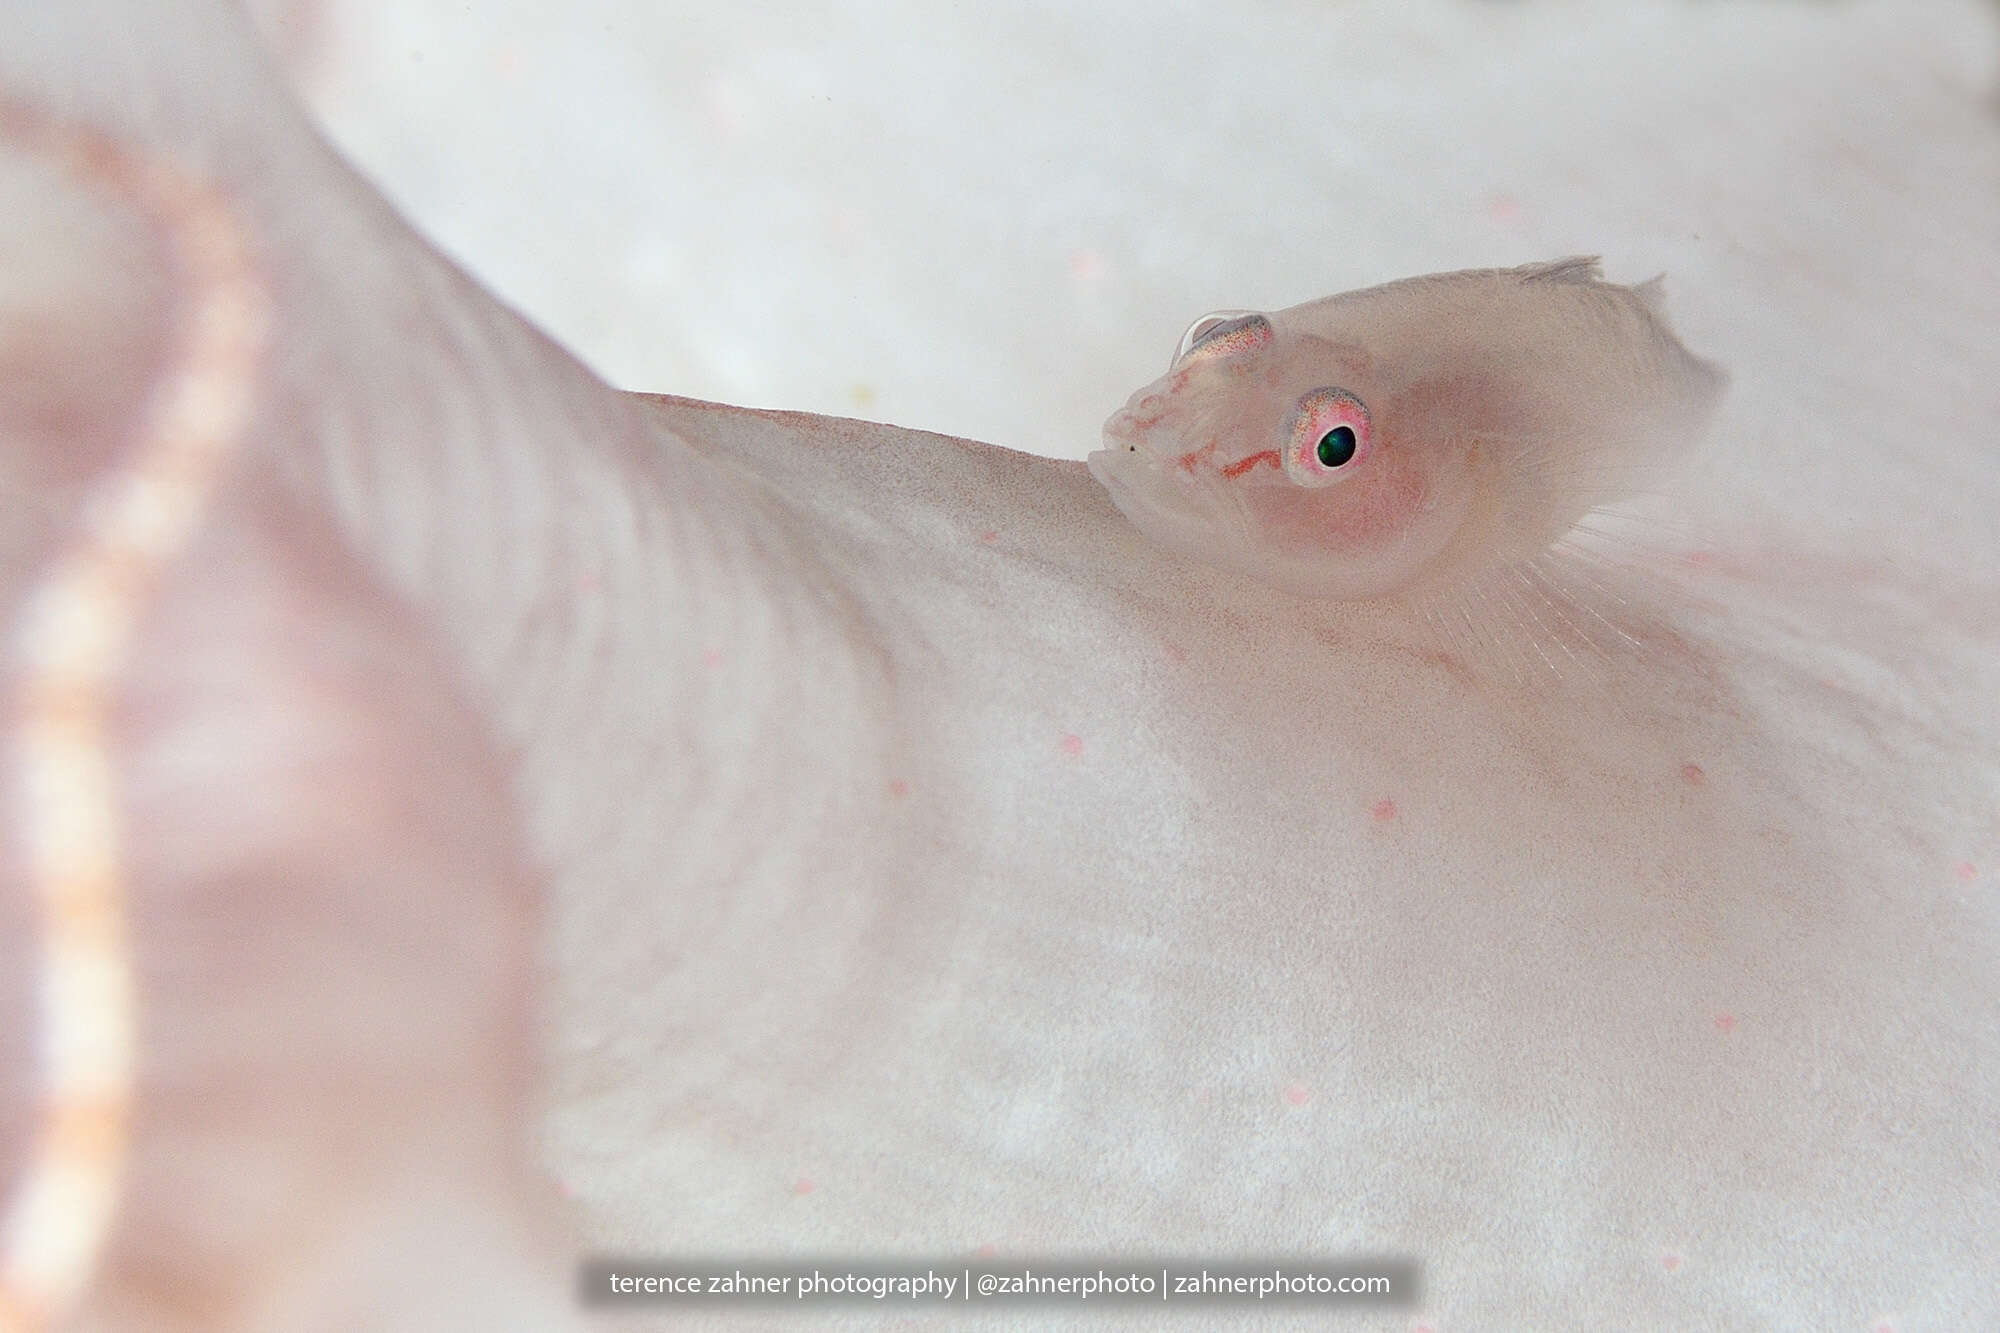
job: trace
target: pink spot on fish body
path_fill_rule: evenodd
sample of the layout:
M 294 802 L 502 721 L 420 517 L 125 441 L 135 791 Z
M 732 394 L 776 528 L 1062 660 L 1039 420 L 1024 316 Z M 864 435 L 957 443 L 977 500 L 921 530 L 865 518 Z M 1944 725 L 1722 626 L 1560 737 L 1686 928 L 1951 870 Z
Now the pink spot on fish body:
M 1137 406 L 1119 413 L 1125 425 L 1137 430 L 1148 430 L 1158 425 L 1165 415 L 1169 402 L 1167 398 L 1153 393 L 1141 400 Z
M 814 1182 L 810 1178 L 801 1177 L 794 1182 L 791 1188 L 795 1196 L 801 1197 L 811 1194 L 816 1187 Z
M 997 530 L 988 529 L 982 531 L 977 535 L 980 542 L 989 544 L 997 540 L 998 535 Z
M 1292 1083 L 1283 1090 L 1284 1100 L 1293 1106 L 1303 1106 L 1310 1098 L 1310 1091 L 1301 1083 Z
M 889 780 L 887 786 L 889 794 L 893 797 L 900 798 L 907 796 L 909 789 L 908 783 L 904 779 L 897 778 Z
M 1102 278 L 1107 268 L 1102 257 L 1097 251 L 1090 249 L 1079 249 L 1071 253 L 1068 260 L 1071 276 L 1079 282 L 1091 282 Z
M 990 1241 L 979 1245 L 974 1252 L 974 1257 L 983 1259 L 995 1257 L 998 1252 L 998 1246 Z
M 1715 1017 L 1713 1021 L 1716 1031 L 1727 1034 L 1734 1030 L 1738 1022 L 1737 1018 L 1730 1014 L 1724 1013 Z
M 1662 1255 L 1662 1267 L 1669 1273 L 1677 1271 L 1683 1261 L 1679 1253 L 1667 1252 Z
M 1198 462 L 1215 451 L 1218 444 L 1212 440 L 1202 446 L 1181 455 L 1176 459 L 1177 465 L 1190 474 L 1194 473 Z
M 1234 479 L 1262 464 L 1267 464 L 1275 468 L 1282 468 L 1282 459 L 1276 450 L 1266 450 L 1246 457 L 1219 469 L 1223 477 Z
M 1497 193 L 1489 197 L 1487 204 L 1487 210 L 1490 217 L 1497 221 L 1507 221 L 1516 217 L 1520 210 L 1519 201 L 1512 196 L 1504 193 Z
M 1079 757 L 1083 750 L 1083 741 L 1081 737 L 1073 733 L 1066 733 L 1060 738 L 1059 747 L 1064 754 L 1072 758 Z
M 723 655 L 719 648 L 709 647 L 703 649 L 701 657 L 703 666 L 713 670 L 721 664 Z
M 1372 818 L 1378 822 L 1387 822 L 1395 819 L 1399 811 L 1393 799 L 1385 797 L 1378 800 L 1371 805 L 1369 813 Z
M 1977 870 L 1974 864 L 1969 861 L 1960 861 L 1954 866 L 1953 871 L 1956 877 L 1963 882 L 1969 882 L 1977 876 Z
M 1704 785 L 1706 778 L 1705 771 L 1700 765 L 1690 762 L 1684 764 L 1680 771 L 1681 777 L 1686 784 L 1692 787 L 1700 787 Z

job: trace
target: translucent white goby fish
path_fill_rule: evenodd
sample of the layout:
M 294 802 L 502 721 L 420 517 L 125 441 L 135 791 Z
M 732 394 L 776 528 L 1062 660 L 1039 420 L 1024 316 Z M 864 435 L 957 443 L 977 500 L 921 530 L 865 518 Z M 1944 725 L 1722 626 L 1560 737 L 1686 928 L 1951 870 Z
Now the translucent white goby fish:
M 1304 596 L 1349 599 L 1435 593 L 1497 566 L 1535 559 L 1598 504 L 1621 497 L 1646 468 L 1684 455 L 1700 436 L 1728 378 L 1682 346 L 1661 314 L 1659 279 L 1632 288 L 1604 282 L 1595 258 L 1568 258 L 1545 264 L 1415 277 L 1270 313 L 1222 312 L 1197 320 L 1184 336 L 1166 376 L 1136 393 L 1105 425 L 1104 444 L 1087 462 L 1118 508 L 1148 537 L 1173 551 Z

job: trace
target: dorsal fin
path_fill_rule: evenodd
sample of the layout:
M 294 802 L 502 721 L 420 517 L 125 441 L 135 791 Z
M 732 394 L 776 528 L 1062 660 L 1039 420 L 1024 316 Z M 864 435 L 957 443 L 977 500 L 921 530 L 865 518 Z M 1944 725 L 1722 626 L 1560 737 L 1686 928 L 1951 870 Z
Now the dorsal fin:
M 1664 272 L 1634 286 L 1630 290 L 1653 315 L 1662 315 L 1664 311 L 1665 293 Z
M 1525 265 L 1517 269 L 1523 282 L 1586 283 L 1602 281 L 1600 256 L 1572 256 L 1539 264 Z

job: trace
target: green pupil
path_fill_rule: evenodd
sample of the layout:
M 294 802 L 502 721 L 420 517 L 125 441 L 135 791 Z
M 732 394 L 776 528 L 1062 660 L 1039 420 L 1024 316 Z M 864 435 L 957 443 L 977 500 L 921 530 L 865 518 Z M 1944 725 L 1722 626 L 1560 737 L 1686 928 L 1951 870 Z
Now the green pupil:
M 1341 424 L 1328 432 L 1318 441 L 1317 452 L 1318 461 L 1327 468 L 1338 468 L 1353 459 L 1356 447 L 1356 435 L 1351 427 Z

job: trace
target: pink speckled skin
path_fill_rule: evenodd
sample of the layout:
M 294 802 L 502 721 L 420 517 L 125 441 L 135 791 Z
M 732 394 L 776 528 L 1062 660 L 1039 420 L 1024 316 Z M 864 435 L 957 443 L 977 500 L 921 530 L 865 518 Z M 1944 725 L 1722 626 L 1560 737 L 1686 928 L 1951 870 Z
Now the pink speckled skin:
M 118 749 L 142 1035 L 138 1113 L 121 1209 L 77 1326 L 94 1330 L 600 1327 L 571 1302 L 569 1261 L 583 1251 L 1410 1253 L 1426 1265 L 1423 1308 L 1356 1317 L 1355 1329 L 1949 1329 L 2000 1324 L 1988 1239 L 1998 1233 L 1995 849 L 2000 638 L 1988 532 L 1963 531 L 1958 561 L 1883 558 L 1880 543 L 1801 529 L 1599 574 L 1615 669 L 1488 669 L 1537 643 L 1426 635 L 1378 599 L 1303 598 L 1167 549 L 1137 531 L 1083 466 L 889 426 L 615 392 L 439 257 L 325 149 L 221 6 L 79 1 L 6 7 L 0 92 L 219 183 L 248 226 L 275 308 L 253 431 L 184 557 L 153 594 L 121 696 Z M 0 136 L 0 401 L 0 620 L 11 629 L 90 481 L 118 463 L 183 293 L 147 227 L 114 199 L 70 191 Z M 1911 352 L 1872 401 L 1967 447 L 1906 451 L 1897 487 L 2000 498 L 1982 454 L 1991 356 L 1966 341 Z M 38 1060 L 30 992 L 37 936 L 9 831 L 0 831 L 0 1190 L 26 1161 Z M 1323 1327 L 1321 1312 L 1214 1312 L 1242 1327 Z M 1837 412 L 1787 435 L 1802 451 L 1854 438 Z M 1991 228 L 1958 236 L 1951 271 L 1993 259 Z M 1038 1324 L 1096 1327 L 1097 1313 L 1043 1308 Z

